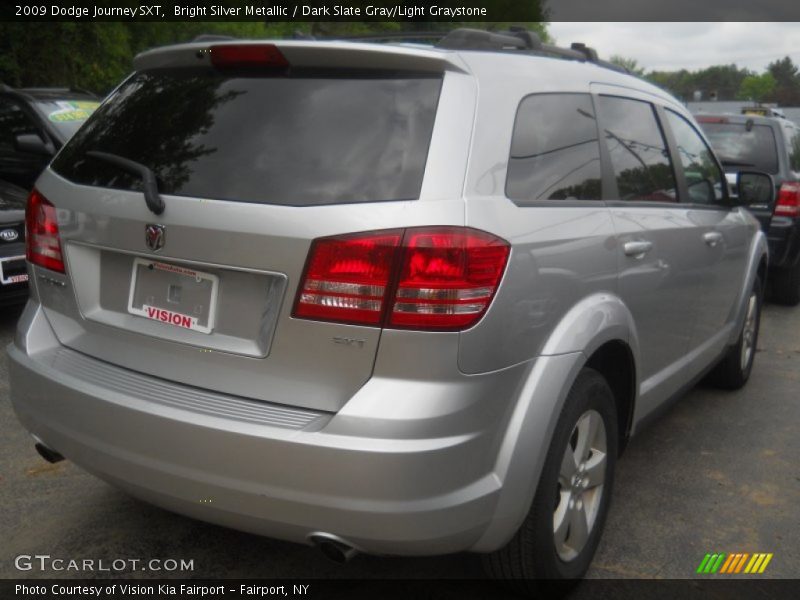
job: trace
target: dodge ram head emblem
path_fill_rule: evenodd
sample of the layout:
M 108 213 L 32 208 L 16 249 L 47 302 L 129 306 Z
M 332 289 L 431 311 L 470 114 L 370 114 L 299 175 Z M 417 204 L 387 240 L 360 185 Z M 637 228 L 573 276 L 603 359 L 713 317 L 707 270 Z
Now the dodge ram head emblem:
M 156 224 L 147 224 L 145 230 L 146 246 L 152 251 L 156 252 L 163 248 L 165 241 L 165 226 Z

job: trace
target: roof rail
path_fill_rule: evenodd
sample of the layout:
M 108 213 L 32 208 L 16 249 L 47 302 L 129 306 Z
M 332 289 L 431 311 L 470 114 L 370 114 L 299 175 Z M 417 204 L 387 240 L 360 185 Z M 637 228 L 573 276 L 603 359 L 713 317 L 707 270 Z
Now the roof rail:
M 200 34 L 191 40 L 193 42 L 203 42 L 224 41 L 228 41 L 237 39 L 236 37 L 222 34 Z
M 629 73 L 626 68 L 599 59 L 596 50 L 581 43 L 573 43 L 570 48 L 564 48 L 557 46 L 543 43 L 535 32 L 519 27 L 512 27 L 507 31 L 491 31 L 463 28 L 453 30 L 441 39 L 437 46 L 441 48 L 461 50 L 493 50 L 498 51 L 521 50 L 536 54 L 574 60 L 589 62 L 620 72 Z

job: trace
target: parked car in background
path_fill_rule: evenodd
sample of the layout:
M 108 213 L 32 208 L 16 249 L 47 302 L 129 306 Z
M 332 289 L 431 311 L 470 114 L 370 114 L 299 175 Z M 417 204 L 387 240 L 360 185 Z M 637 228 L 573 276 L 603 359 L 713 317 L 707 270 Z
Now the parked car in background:
M 773 176 L 776 186 L 776 202 L 770 205 L 758 205 L 750 207 L 767 234 L 770 253 L 769 282 L 773 300 L 792 306 L 800 303 L 800 126 L 770 110 L 769 116 L 754 114 L 756 109 L 745 109 L 743 115 L 709 114 L 698 115 L 697 120 L 710 140 L 721 160 L 730 182 L 735 181 L 737 171 L 756 169 L 769 173 Z
M 16 89 L 0 84 L 0 180 L 8 182 L 29 190 L 38 176 L 53 156 L 89 117 L 99 105 L 99 99 L 91 93 L 61 88 L 34 88 Z
M 28 273 L 25 258 L 25 206 L 28 190 L 7 182 L 0 181 L 0 306 L 22 303 L 28 297 Z
M 25 200 L 36 179 L 54 155 L 100 104 L 93 94 L 60 88 L 16 89 L 0 86 L 0 304 L 20 303 L 27 297 L 27 271 L 25 263 L 25 237 L 24 216 Z
M 617 457 L 631 436 L 672 399 L 708 372 L 723 388 L 743 387 L 753 369 L 767 256 L 766 237 L 744 203 L 771 203 L 775 184 L 768 174 L 742 171 L 733 201 L 718 161 L 688 111 L 668 93 L 598 60 L 592 49 L 547 47 L 529 32 L 455 30 L 434 46 L 309 41 L 205 42 L 156 49 L 136 57 L 135 69 L 38 179 L 28 205 L 32 295 L 8 351 L 12 403 L 43 457 L 53 461 L 66 457 L 141 499 L 210 522 L 314 546 L 342 562 L 358 552 L 426 556 L 468 550 L 485 554 L 488 573 L 527 587 L 540 578 L 581 578 L 595 553 L 609 506 Z

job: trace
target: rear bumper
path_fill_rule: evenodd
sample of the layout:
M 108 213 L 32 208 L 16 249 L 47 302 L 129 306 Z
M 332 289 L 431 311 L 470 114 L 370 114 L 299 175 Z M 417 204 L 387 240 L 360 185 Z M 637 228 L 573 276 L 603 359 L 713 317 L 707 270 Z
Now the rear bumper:
M 430 392 L 442 415 L 390 423 L 376 418 L 371 422 L 361 417 L 293 409 L 208 393 L 132 372 L 74 352 L 58 344 L 41 310 L 32 301 L 24 311 L 16 341 L 8 347 L 12 403 L 22 425 L 49 446 L 88 471 L 146 501 L 195 518 L 262 535 L 304 543 L 315 533 L 335 534 L 362 551 L 379 554 L 428 555 L 472 549 L 492 525 L 503 485 L 493 471 L 518 390 L 532 368 L 529 363 L 481 376 L 465 376 L 461 385 L 453 384 L 448 408 L 440 399 L 442 385 L 427 387 L 416 382 L 370 380 L 358 394 L 361 406 L 372 403 L 395 413 L 406 395 Z M 512 532 L 516 525 L 507 521 L 501 524 Z M 533 466 L 540 457 L 529 457 Z

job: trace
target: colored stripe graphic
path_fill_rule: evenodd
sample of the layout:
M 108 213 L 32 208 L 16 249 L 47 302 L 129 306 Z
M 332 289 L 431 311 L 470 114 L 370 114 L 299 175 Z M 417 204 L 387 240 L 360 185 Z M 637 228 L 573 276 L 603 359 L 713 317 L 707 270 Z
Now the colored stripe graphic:
M 753 557 L 746 567 L 744 572 L 754 574 L 759 573 L 763 573 L 767 565 L 773 557 L 773 553 L 760 553 L 758 554 L 754 554 Z
M 712 554 L 706 554 L 703 560 L 696 571 L 697 573 L 712 574 L 716 573 L 722 564 L 726 556 L 726 553 L 716 553 Z
M 731 573 L 731 567 L 736 564 L 738 558 L 738 554 L 729 554 L 727 559 L 724 563 L 719 573 Z
M 753 554 L 745 553 L 707 553 L 697 568 L 696 572 L 700 574 L 737 574 L 741 573 L 750 574 L 763 574 L 767 566 L 773 557 L 773 553 L 757 553 Z
M 711 554 L 706 554 L 705 556 L 698 567 L 696 571 L 696 573 L 705 573 L 705 569 L 711 557 Z
M 735 570 L 735 574 L 741 572 L 742 568 L 744 567 L 745 563 L 749 556 L 748 552 L 741 555 L 741 558 L 738 563 Z

